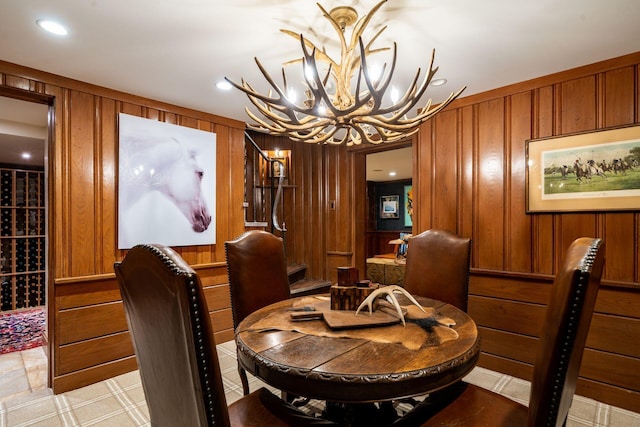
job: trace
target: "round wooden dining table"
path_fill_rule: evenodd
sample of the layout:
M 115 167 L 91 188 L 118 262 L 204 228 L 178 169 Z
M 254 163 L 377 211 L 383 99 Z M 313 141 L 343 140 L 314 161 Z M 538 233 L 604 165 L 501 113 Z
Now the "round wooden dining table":
M 408 319 L 405 326 L 398 322 L 385 326 L 365 325 L 332 327 L 321 315 L 327 312 L 331 315 L 340 314 L 349 322 L 353 319 L 356 323 L 366 320 L 367 312 L 355 316 L 355 311 L 338 313 L 329 309 L 328 295 L 299 297 L 275 303 L 258 310 L 247 317 L 239 324 L 235 332 L 239 363 L 247 371 L 275 388 L 295 395 L 336 402 L 357 403 L 387 401 L 429 393 L 458 381 L 473 369 L 480 354 L 480 345 L 476 324 L 467 313 L 451 305 L 432 299 L 415 297 L 430 315 L 415 322 Z M 302 321 L 292 320 L 291 313 L 319 314 L 316 319 Z

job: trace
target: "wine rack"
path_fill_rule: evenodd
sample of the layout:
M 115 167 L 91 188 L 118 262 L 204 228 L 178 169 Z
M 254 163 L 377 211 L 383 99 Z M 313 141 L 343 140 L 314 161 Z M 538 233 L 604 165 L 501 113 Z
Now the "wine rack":
M 8 311 L 23 308 L 45 305 L 45 240 L 44 171 L 0 168 L 0 311 Z

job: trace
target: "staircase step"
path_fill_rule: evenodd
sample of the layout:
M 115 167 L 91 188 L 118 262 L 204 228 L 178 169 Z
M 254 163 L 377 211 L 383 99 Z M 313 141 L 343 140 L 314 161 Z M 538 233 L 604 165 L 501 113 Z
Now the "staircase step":
M 290 286 L 291 290 L 291 296 L 301 296 L 319 294 L 325 293 L 329 293 L 331 285 L 331 281 L 323 280 L 304 279 L 292 282 Z
M 303 264 L 297 265 L 292 264 L 287 266 L 287 271 L 290 283 L 294 283 L 304 279 L 306 276 L 306 265 Z

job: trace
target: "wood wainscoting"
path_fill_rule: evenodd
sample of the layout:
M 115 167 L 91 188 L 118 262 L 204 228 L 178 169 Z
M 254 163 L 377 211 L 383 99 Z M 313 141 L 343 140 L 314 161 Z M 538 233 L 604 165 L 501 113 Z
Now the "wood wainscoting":
M 476 270 L 472 270 L 470 283 L 468 312 L 478 325 L 482 351 L 479 366 L 528 380 L 532 379 L 533 370 L 540 331 L 545 327 L 543 321 L 554 277 L 540 275 L 506 274 Z M 640 305 L 640 293 L 631 288 L 604 283 L 600 289 L 589 333 L 575 393 L 638 412 L 640 399 L 640 344 L 640 316 L 637 309 Z
M 394 253 L 394 245 L 389 244 L 389 241 L 394 240 L 399 238 L 401 232 L 406 232 L 403 230 L 399 231 L 366 231 L 366 256 L 368 259 L 377 255 Z
M 114 274 L 60 280 L 56 282 L 55 311 L 54 355 L 55 359 L 52 388 L 56 394 L 94 383 L 98 381 L 137 369 L 137 365 L 117 282 Z M 201 280 L 214 330 L 216 344 L 234 339 L 227 271 L 225 262 L 205 265 L 193 265 Z

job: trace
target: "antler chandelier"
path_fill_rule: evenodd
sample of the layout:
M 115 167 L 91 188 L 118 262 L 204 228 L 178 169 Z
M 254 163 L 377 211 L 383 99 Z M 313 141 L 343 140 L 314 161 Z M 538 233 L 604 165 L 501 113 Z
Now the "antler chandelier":
M 248 125 L 250 129 L 288 137 L 294 141 L 337 144 L 358 145 L 363 141 L 374 144 L 396 141 L 416 133 L 420 124 L 437 114 L 456 98 L 465 88 L 451 94 L 440 104 L 433 106 L 430 98 L 420 110 L 416 106 L 439 68 L 433 66 L 435 50 L 433 50 L 428 72 L 419 84 L 421 71 L 419 67 L 411 84 L 399 99 L 384 102 L 386 93 L 390 86 L 396 65 L 396 42 L 393 43 L 393 56 L 389 70 L 385 62 L 378 77 L 374 76 L 367 63 L 371 55 L 391 49 L 387 47 L 373 49 L 372 44 L 387 27 L 382 27 L 367 44 L 363 42 L 362 36 L 372 17 L 387 0 L 382 0 L 367 14 L 357 20 L 357 13 L 353 8 L 345 6 L 335 8 L 328 12 L 318 3 L 317 4 L 338 35 L 341 48 L 340 60 L 336 60 L 330 57 L 324 48 L 320 49 L 301 34 L 283 28 L 279 31 L 300 40 L 303 56 L 282 65 L 282 86 L 278 85 L 256 57 L 256 64 L 271 87 L 267 95 L 260 94 L 244 79 L 238 84 L 225 77 L 234 87 L 244 92 L 263 118 L 259 117 L 246 106 L 245 111 L 256 123 Z M 305 100 L 300 104 L 294 103 L 283 66 L 300 61 L 303 67 Z M 355 23 L 350 39 L 345 39 L 345 29 Z M 415 109 L 418 113 L 412 118 L 408 118 L 406 114 Z M 320 73 L 319 64 L 325 65 L 325 73 Z

